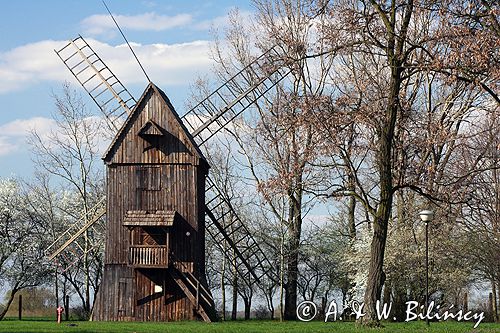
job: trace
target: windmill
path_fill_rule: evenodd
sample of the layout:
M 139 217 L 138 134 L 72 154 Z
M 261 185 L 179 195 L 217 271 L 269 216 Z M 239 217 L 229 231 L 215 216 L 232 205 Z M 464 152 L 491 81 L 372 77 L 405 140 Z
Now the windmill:
M 218 133 L 288 75 L 290 71 L 274 47 L 256 58 L 180 118 L 164 92 L 150 81 L 141 98 L 136 100 L 81 35 L 55 52 L 80 84 L 99 107 L 108 122 L 110 130 L 116 134 L 103 159 L 107 166 L 107 196 L 56 239 L 47 249 L 49 259 L 71 265 L 82 253 L 84 236 L 90 232 L 107 236 L 90 245 L 91 249 L 99 250 L 105 242 L 105 269 L 94 312 L 94 320 L 175 320 L 200 318 L 210 322 L 214 317 L 214 303 L 206 284 L 204 261 L 205 231 L 217 245 L 228 244 L 232 251 L 223 251 L 242 279 L 250 284 L 267 276 L 273 276 L 274 268 L 257 242 L 208 172 L 209 166 L 200 149 Z

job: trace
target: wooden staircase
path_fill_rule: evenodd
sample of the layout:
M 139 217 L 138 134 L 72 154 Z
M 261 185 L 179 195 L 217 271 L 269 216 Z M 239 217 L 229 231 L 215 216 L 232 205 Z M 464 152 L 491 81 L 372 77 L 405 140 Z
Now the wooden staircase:
M 171 253 L 170 258 L 172 265 L 172 271 L 171 273 L 174 280 L 179 287 L 184 293 L 192 304 L 195 311 L 205 322 L 211 322 L 215 320 L 215 311 L 214 302 L 211 294 L 203 283 L 193 275 L 183 263 L 175 259 L 175 258 Z

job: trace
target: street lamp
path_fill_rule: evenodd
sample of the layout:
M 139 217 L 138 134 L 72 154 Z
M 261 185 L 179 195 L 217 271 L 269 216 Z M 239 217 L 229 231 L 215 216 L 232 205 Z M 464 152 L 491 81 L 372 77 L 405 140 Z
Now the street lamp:
M 424 210 L 419 213 L 420 218 L 425 224 L 425 239 L 426 247 L 425 251 L 426 265 L 426 295 L 425 299 L 426 305 L 426 311 L 428 311 L 429 305 L 429 291 L 428 287 L 429 287 L 428 260 L 428 224 L 432 221 L 434 216 L 434 212 L 429 210 Z M 427 314 L 426 317 L 426 324 L 429 325 L 429 319 Z

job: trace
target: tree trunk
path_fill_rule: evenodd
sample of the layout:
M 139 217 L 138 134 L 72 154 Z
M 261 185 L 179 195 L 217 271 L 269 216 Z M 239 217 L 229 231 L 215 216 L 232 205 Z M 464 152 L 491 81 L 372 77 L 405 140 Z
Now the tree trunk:
M 390 218 L 393 199 L 392 160 L 392 149 L 396 119 L 399 106 L 398 95 L 400 88 L 400 72 L 396 70 L 396 77 L 391 80 L 391 90 L 388 109 L 386 116 L 386 122 L 380 130 L 379 143 L 380 150 L 377 155 L 378 168 L 380 183 L 380 201 L 375 216 L 373 226 L 373 235 L 371 245 L 371 251 L 368 277 L 364 300 L 366 314 L 362 321 L 368 325 L 378 325 L 379 322 L 376 311 L 376 303 L 380 298 L 383 285 L 385 281 L 385 274 L 383 271 L 383 263 L 385 251 L 388 227 L 388 222 Z
M 275 318 L 275 311 L 274 304 L 271 296 L 269 304 L 270 318 L 272 320 L 276 319 Z
M 221 281 L 221 299 L 222 297 L 221 304 L 221 310 L 222 312 L 221 317 L 223 321 L 226 321 L 226 304 L 225 287 L 224 278 L 222 278 Z
M 270 313 L 270 319 L 273 320 L 274 320 L 274 311 L 275 311 L 273 299 L 273 287 L 269 287 L 267 290 L 267 292 L 265 294 L 267 306 Z
M 297 246 L 296 242 L 293 242 L 292 245 L 293 246 L 288 258 L 287 263 L 288 268 L 287 273 L 287 282 L 285 286 L 285 303 L 284 320 L 296 320 L 296 314 L 298 278 L 298 261 Z
M 55 292 L 56 304 L 56 308 L 59 307 L 59 292 L 58 279 L 57 266 L 55 269 Z
M 393 283 L 392 294 L 393 292 L 393 303 L 394 315 L 397 319 L 397 321 L 403 321 L 406 317 L 406 306 L 405 304 L 407 300 L 406 290 L 406 286 L 403 287 L 399 286 L 397 281 L 396 279 Z
M 494 280 L 491 281 L 492 289 L 492 314 L 493 320 L 494 322 L 498 322 L 498 315 L 497 298 L 497 294 L 496 285 L 494 281 Z
M 85 232 L 85 233 L 84 266 L 85 282 L 84 280 L 85 297 L 85 301 L 83 305 L 86 312 L 87 316 L 89 316 L 91 311 L 90 306 L 90 275 L 89 254 L 89 242 L 88 231 Z
M 364 298 L 365 310 L 365 317 L 362 318 L 363 323 L 370 325 L 378 325 L 378 319 L 376 311 L 376 303 L 380 298 L 382 289 L 385 279 L 385 274 L 383 271 L 383 262 L 387 232 L 387 226 L 385 226 L 383 220 L 379 219 L 373 223 L 374 233 L 371 245 L 371 253 L 369 271 L 367 285 Z
M 298 262 L 302 220 L 301 211 L 301 199 L 302 193 L 298 189 L 294 196 L 292 193 L 289 197 L 289 228 L 288 232 L 290 237 L 288 250 L 289 252 L 287 260 L 287 277 L 285 301 L 285 315 L 284 313 L 285 320 L 296 320 L 297 318 L 296 312 L 297 306 L 298 271 Z
M 223 256 L 222 268 L 221 273 L 221 299 L 222 305 L 221 303 L 222 311 L 222 320 L 225 321 L 226 319 L 226 299 L 225 284 L 225 280 L 226 260 L 226 256 Z M 223 247 L 225 251 L 226 249 L 227 243 L 228 242 L 224 241 L 224 245 Z
M 388 279 L 387 279 L 384 284 L 384 291 L 383 298 L 383 302 L 389 304 L 391 301 L 391 281 Z
M 378 151 L 376 157 L 379 175 L 380 193 L 378 206 L 374 217 L 373 230 L 373 236 L 371 244 L 371 253 L 367 285 L 364 299 L 366 315 L 363 321 L 369 325 L 374 323 L 378 325 L 378 320 L 375 306 L 381 295 L 381 291 L 385 278 L 383 270 L 383 263 L 386 243 L 388 223 L 391 213 L 393 197 L 393 177 L 392 173 L 393 161 L 393 143 L 397 117 L 400 108 L 399 95 L 401 88 L 401 79 L 403 67 L 401 56 L 406 36 L 407 29 L 413 8 L 411 0 L 406 9 L 401 28 L 401 34 L 396 42 L 394 30 L 395 22 L 391 27 L 386 24 L 387 34 L 387 61 L 391 69 L 391 73 L 386 112 L 378 130 Z
M 498 288 L 497 289 L 497 300 L 500 300 L 500 288 Z M 498 311 L 498 306 L 497 308 L 497 314 L 496 312 L 497 317 L 495 318 L 497 318 L 497 322 L 499 322 L 500 321 L 500 317 Z M 500 282 L 496 284 L 498 285 L 496 286 L 499 286 L 500 287 Z
M 355 218 L 356 204 L 356 200 L 354 196 L 350 196 L 348 200 L 349 200 L 348 207 L 348 230 L 351 241 L 354 241 L 356 238 L 356 227 Z M 354 176 L 351 171 L 350 173 L 349 171 L 348 183 L 349 182 L 348 186 L 350 191 L 354 192 L 355 190 L 355 181 Z
M 19 290 L 15 288 L 11 291 L 8 301 L 3 310 L 0 314 L 0 320 L 4 320 L 3 319 L 8 311 L 16 295 Z
M 392 172 L 394 139 L 396 123 L 400 107 L 399 95 L 401 91 L 402 75 L 405 65 L 405 46 L 408 29 L 414 8 L 412 0 L 403 5 L 403 14 L 398 17 L 396 6 L 392 6 L 389 13 L 383 11 L 379 5 L 373 0 L 372 3 L 386 29 L 386 45 L 385 50 L 387 61 L 391 71 L 386 110 L 377 129 L 378 140 L 376 157 L 380 190 L 378 206 L 374 215 L 373 234 L 371 245 L 371 252 L 367 285 L 364 298 L 365 312 L 364 323 L 368 325 L 379 325 L 379 320 L 376 311 L 376 301 L 380 300 L 381 292 L 385 277 L 383 270 L 383 265 L 386 243 L 388 224 L 391 214 L 393 198 L 393 176 Z M 395 21 L 400 20 L 400 25 Z
M 284 233 L 282 230 L 281 234 L 280 243 L 280 285 L 279 283 L 280 292 L 279 317 L 281 323 L 284 319 L 284 271 L 285 267 L 284 246 Z
M 237 272 L 233 272 L 232 294 L 232 305 L 231 320 L 236 320 L 237 318 L 237 308 L 238 288 L 238 283 Z
M 244 305 L 245 309 L 244 310 L 244 318 L 245 320 L 249 320 L 250 319 L 251 303 L 251 297 L 243 297 Z
M 324 319 L 325 318 L 327 303 L 327 298 L 326 296 L 322 296 L 321 299 L 321 305 L 319 311 L 319 317 L 320 319 Z

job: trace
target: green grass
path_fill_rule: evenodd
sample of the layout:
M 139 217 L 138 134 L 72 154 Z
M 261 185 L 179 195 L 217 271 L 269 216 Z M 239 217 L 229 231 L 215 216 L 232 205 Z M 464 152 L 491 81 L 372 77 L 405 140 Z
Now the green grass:
M 404 333 L 422 332 L 437 333 L 445 332 L 456 333 L 469 332 L 500 333 L 500 324 L 482 323 L 477 329 L 473 329 L 474 324 L 470 322 L 464 323 L 449 322 L 431 323 L 430 329 L 426 327 L 425 322 L 395 323 L 385 323 L 383 328 L 362 328 L 353 323 L 336 322 L 332 323 L 316 322 L 291 322 L 261 321 L 253 320 L 249 321 L 221 322 L 208 324 L 200 322 L 143 323 L 139 322 L 128 323 L 124 322 L 64 322 L 59 324 L 45 320 L 25 320 L 21 321 L 8 319 L 0 322 L 0 332 L 14 333 L 19 332 L 27 333 L 32 332 L 40 333 L 45 332 L 70 332 L 85 333 L 98 332 L 108 333 L 112 332 L 121 333 L 153 333 L 157 332 L 178 333 L 190 332 L 223 333 L 300 333 L 313 332 L 318 333 L 343 332 L 348 333 L 352 332 L 385 333 L 399 332 Z M 77 326 L 68 326 L 72 324 Z

